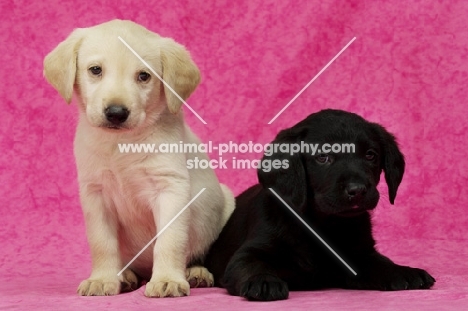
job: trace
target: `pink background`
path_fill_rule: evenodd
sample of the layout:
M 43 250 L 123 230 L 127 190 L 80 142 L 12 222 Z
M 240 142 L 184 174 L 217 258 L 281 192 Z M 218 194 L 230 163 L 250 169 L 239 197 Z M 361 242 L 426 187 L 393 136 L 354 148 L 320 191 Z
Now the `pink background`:
M 168 307 L 172 309 L 213 310 L 329 309 L 390 310 L 412 309 L 439 310 L 466 310 L 468 306 L 467 195 L 468 167 L 465 152 L 468 133 L 466 124 L 468 80 L 468 2 L 464 1 L 235 1 L 111 1 L 50 1 L 42 2 L 22 1 L 3 1 L 0 5 L 0 111 L 0 308 L 76 310 L 93 309 L 154 309 Z M 68 107 L 42 76 L 42 59 L 75 28 L 91 26 L 114 18 L 131 19 L 164 36 L 171 37 L 187 47 L 202 72 L 203 81 L 188 102 L 209 123 L 205 126 L 187 109 L 186 120 L 203 141 L 270 142 L 280 129 L 294 125 L 311 113 L 324 108 L 338 108 L 355 112 L 374 122 L 379 122 L 396 135 L 407 160 L 407 170 L 394 206 L 388 204 L 385 183 L 381 184 L 383 198 L 375 214 L 375 233 L 379 249 L 399 263 L 426 268 L 438 281 L 431 291 L 379 292 L 334 290 L 292 293 L 290 300 L 273 303 L 248 303 L 237 297 L 228 297 L 223 289 L 196 289 L 190 297 L 178 299 L 146 299 L 141 288 L 135 292 L 114 297 L 79 297 L 74 293 L 78 284 L 90 272 L 90 260 L 79 202 L 72 145 L 76 121 L 76 103 Z M 229 170 L 217 170 L 218 177 L 238 194 L 256 181 L 255 170 Z M 356 40 L 272 125 L 266 123 L 355 36 Z M 245 155 L 238 154 L 238 158 L 260 158 L 259 154 Z

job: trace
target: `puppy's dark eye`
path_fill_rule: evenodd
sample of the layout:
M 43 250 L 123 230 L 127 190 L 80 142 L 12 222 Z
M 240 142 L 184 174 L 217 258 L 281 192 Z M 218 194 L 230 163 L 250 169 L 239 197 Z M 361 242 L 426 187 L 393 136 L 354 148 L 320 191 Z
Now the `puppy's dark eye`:
M 332 157 L 330 155 L 326 154 L 320 154 L 315 158 L 318 163 L 323 164 L 331 163 L 332 161 Z
M 376 156 L 377 156 L 376 152 L 372 150 L 369 150 L 367 151 L 365 156 L 367 160 L 371 161 L 375 160 Z
M 89 68 L 89 70 L 93 75 L 98 76 L 102 74 L 102 68 L 99 66 L 93 66 Z
M 138 74 L 138 81 L 142 82 L 146 82 L 150 80 L 151 76 L 146 72 L 143 71 Z

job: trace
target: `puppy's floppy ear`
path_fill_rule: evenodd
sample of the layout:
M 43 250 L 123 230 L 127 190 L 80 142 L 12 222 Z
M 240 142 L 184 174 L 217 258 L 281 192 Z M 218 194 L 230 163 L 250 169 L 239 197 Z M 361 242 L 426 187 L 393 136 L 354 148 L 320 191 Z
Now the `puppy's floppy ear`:
M 261 161 L 270 161 L 270 167 L 273 161 L 280 162 L 281 168 L 277 169 L 271 167 L 271 170 L 266 171 L 263 165 L 257 172 L 259 181 L 265 189 L 271 188 L 299 214 L 303 214 L 305 210 L 305 206 L 307 201 L 307 184 L 306 169 L 303 163 L 301 153 L 295 153 L 293 156 L 288 153 L 283 153 L 279 151 L 270 155 L 267 151 Z M 296 129 L 292 128 L 281 132 L 271 144 L 294 144 L 299 141 L 300 135 Z
M 185 101 L 190 96 L 200 82 L 200 73 L 198 68 L 192 60 L 187 50 L 181 45 L 169 38 L 162 38 L 161 54 L 162 70 L 162 79 Z M 173 113 L 176 113 L 180 110 L 182 103 L 172 91 L 164 85 L 164 91 L 169 110 Z
M 380 144 L 383 152 L 381 160 L 381 166 L 384 171 L 385 175 L 385 179 L 388 187 L 389 196 L 389 200 L 391 204 L 393 204 L 397 194 L 397 190 L 402 180 L 404 173 L 405 166 L 405 162 L 404 157 L 399 148 L 394 136 L 391 134 L 381 126 L 377 124 L 373 124 L 377 130 L 380 140 Z
M 67 38 L 66 40 L 62 42 L 44 58 L 44 75 L 47 80 L 59 93 L 63 97 L 67 103 L 71 102 L 76 75 L 77 59 L 78 50 L 86 29 L 75 29 Z

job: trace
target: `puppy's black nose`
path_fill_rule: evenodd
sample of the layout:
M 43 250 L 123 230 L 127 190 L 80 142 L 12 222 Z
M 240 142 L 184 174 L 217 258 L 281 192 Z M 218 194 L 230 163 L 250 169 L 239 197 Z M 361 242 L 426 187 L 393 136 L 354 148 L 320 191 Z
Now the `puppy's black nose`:
M 128 109 L 123 106 L 119 105 L 111 105 L 106 108 L 104 112 L 107 120 L 113 124 L 118 125 L 124 123 L 127 119 L 130 113 Z
M 347 195 L 349 200 L 358 199 L 360 199 L 367 191 L 367 189 L 365 185 L 358 183 L 348 183 L 345 189 L 346 196 Z

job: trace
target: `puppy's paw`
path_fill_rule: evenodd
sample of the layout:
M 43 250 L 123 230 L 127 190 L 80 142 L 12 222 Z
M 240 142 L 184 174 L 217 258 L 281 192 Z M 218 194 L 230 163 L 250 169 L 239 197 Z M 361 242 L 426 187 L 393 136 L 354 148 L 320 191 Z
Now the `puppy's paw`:
M 145 296 L 150 297 L 176 297 L 187 296 L 190 292 L 190 288 L 189 284 L 186 280 L 174 281 L 161 279 L 163 280 L 151 281 L 146 284 Z
M 77 293 L 82 296 L 105 296 L 116 295 L 120 293 L 120 282 L 117 276 L 115 278 L 105 279 L 88 279 L 81 282 L 77 290 Z
M 394 275 L 382 285 L 384 285 L 384 290 L 396 290 L 419 289 L 428 289 L 434 285 L 435 279 L 429 274 L 424 270 L 418 268 L 414 268 L 403 266 L 398 266 L 390 273 Z
M 186 275 L 187 281 L 188 281 L 191 288 L 204 287 L 212 287 L 214 283 L 214 279 L 212 274 L 204 267 L 200 266 L 193 266 L 191 267 L 186 269 Z
M 381 290 L 386 291 L 406 290 L 417 289 L 428 289 L 434 285 L 435 279 L 425 271 L 421 269 L 395 265 L 396 266 L 389 267 L 381 271 L 374 271 L 370 277 L 363 280 L 357 280 L 353 282 L 352 288 L 361 289 Z
M 121 278 L 121 292 L 129 292 L 138 289 L 139 282 L 138 278 L 135 273 L 131 270 L 127 269 L 122 273 Z
M 287 283 L 282 280 L 274 275 L 266 274 L 260 274 L 252 276 L 249 279 L 241 285 L 241 290 L 240 295 L 250 300 L 259 301 L 266 301 L 283 300 L 288 298 L 289 291 Z

